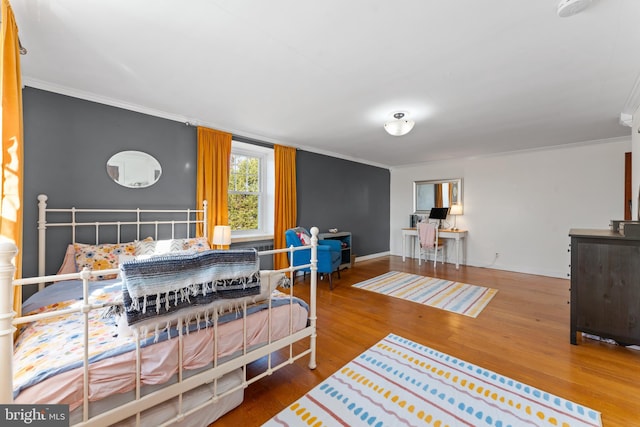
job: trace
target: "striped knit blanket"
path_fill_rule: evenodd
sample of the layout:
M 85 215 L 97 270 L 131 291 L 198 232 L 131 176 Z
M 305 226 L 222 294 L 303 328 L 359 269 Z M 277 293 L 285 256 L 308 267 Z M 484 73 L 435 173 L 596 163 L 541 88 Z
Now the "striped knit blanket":
M 195 306 L 205 306 L 220 299 L 232 299 L 260 294 L 259 256 L 254 249 L 241 249 L 239 250 L 212 250 L 195 253 L 168 254 L 151 258 L 126 261 L 120 265 L 123 288 L 123 299 L 128 324 L 132 325 L 152 317 L 162 316 Z

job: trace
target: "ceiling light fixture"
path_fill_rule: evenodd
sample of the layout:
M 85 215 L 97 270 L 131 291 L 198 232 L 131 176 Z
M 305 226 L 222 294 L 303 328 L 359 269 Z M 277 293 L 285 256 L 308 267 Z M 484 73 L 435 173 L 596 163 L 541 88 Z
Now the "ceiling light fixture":
M 590 4 L 592 0 L 560 0 L 557 9 L 557 14 L 561 17 L 569 17 L 574 15 L 578 13 L 587 8 Z
M 395 112 L 393 115 L 394 119 L 387 121 L 384 125 L 385 130 L 391 135 L 396 136 L 401 136 L 405 135 L 411 131 L 415 124 L 416 123 L 412 120 L 404 118 L 407 113 L 403 112 Z

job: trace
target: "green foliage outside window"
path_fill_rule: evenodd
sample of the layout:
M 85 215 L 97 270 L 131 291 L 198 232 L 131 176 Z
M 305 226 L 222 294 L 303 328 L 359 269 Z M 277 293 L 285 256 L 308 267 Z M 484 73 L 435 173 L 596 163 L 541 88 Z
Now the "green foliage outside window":
M 229 180 L 228 197 L 229 224 L 232 230 L 255 230 L 259 228 L 260 170 L 260 159 L 256 157 L 250 157 L 236 154 L 232 154 Z

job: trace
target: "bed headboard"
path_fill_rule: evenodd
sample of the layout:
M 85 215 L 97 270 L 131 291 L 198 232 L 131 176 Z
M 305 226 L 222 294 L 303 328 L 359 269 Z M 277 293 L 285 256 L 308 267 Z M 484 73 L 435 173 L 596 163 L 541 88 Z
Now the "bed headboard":
M 44 276 L 46 268 L 47 230 L 53 228 L 64 228 L 70 232 L 69 243 L 76 243 L 81 234 L 85 242 L 90 234 L 95 244 L 104 243 L 104 235 L 108 236 L 110 243 L 120 243 L 129 239 L 139 240 L 149 236 L 156 240 L 161 239 L 185 238 L 194 237 L 199 234 L 207 238 L 207 227 L 203 225 L 208 223 L 207 201 L 205 200 L 201 209 L 79 209 L 74 207 L 61 209 L 47 207 L 48 197 L 41 193 L 38 197 L 38 276 Z M 83 219 L 91 216 L 90 220 Z M 61 250 L 65 248 L 55 248 Z

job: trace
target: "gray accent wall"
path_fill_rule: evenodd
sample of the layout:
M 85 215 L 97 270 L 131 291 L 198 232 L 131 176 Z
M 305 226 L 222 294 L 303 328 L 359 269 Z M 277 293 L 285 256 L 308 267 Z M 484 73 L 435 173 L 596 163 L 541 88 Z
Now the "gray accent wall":
M 23 276 L 37 275 L 37 194 L 47 194 L 50 208 L 137 208 L 194 208 L 196 202 L 195 191 L 196 179 L 197 129 L 178 122 L 28 87 L 23 90 L 25 158 L 24 199 L 24 243 Z M 123 150 L 135 150 L 149 153 L 159 161 L 162 167 L 162 175 L 156 184 L 148 188 L 132 189 L 119 186 L 107 175 L 106 162 L 114 154 Z M 55 274 L 63 259 L 64 243 L 60 242 L 61 252 L 48 251 L 47 273 Z
M 25 148 L 23 277 L 37 275 L 37 194 L 48 195 L 49 208 L 77 208 L 195 208 L 197 129 L 179 122 L 33 88 L 27 87 L 23 90 Z M 390 172 L 386 169 L 299 150 L 297 156 L 298 220 L 300 224 L 309 227 L 316 224 L 322 232 L 333 227 L 353 232 L 354 252 L 359 256 L 389 251 L 390 217 Z M 130 189 L 114 183 L 106 173 L 106 162 L 114 154 L 123 150 L 136 150 L 152 154 L 162 165 L 162 176 L 156 184 L 148 188 Z M 49 238 L 49 248 L 60 246 L 60 251 L 48 250 L 47 273 L 54 274 L 62 262 L 66 241 Z
M 327 232 L 329 228 L 337 228 L 341 231 L 348 231 L 352 233 L 352 254 L 362 256 L 389 251 L 390 221 L 390 171 L 387 169 L 305 151 L 298 150 L 296 158 L 298 210 L 298 225 L 308 228 L 315 225 L 323 232 Z

